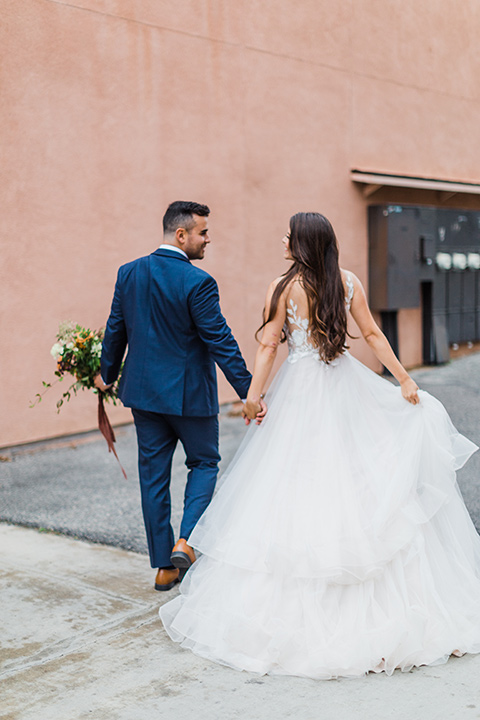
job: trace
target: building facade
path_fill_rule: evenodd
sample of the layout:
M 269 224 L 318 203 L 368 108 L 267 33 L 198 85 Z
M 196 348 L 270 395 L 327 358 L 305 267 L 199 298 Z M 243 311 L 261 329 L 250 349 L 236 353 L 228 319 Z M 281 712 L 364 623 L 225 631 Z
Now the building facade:
M 445 360 L 449 343 L 479 338 L 480 96 L 480 56 L 476 50 L 480 28 L 480 6 L 476 0 L 337 0 L 246 0 L 240 3 L 218 0 L 0 0 L 1 85 L 2 187 L 0 292 L 2 317 L 0 447 L 92 429 L 96 423 L 95 398 L 85 392 L 56 413 L 54 408 L 62 387 L 52 388 L 35 408 L 28 407 L 44 381 L 53 378 L 54 364 L 50 352 L 60 321 L 71 320 L 95 329 L 106 323 L 118 265 L 154 250 L 161 241 L 161 219 L 169 201 L 190 198 L 211 206 L 211 243 L 202 266 L 218 279 L 223 310 L 251 367 L 267 285 L 285 269 L 281 241 L 291 215 L 300 210 L 318 210 L 330 218 L 339 238 L 342 265 L 357 274 L 368 289 L 374 309 L 406 366 Z M 376 370 L 380 368 L 361 339 L 351 341 L 352 352 Z M 110 414 L 113 422 L 128 422 L 129 412 L 119 407 Z M 221 399 L 226 403 L 235 397 L 221 377 Z

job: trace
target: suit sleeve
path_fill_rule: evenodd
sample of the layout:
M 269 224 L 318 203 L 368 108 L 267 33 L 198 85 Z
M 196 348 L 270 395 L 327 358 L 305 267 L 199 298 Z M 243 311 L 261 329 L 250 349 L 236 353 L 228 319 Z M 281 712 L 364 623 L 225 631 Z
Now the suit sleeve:
M 101 367 L 101 377 L 106 384 L 111 384 L 117 380 L 127 345 L 127 334 L 125 322 L 123 314 L 121 296 L 122 298 L 120 274 L 119 270 L 109 317 L 107 322 L 104 339 L 102 344 Z
M 189 302 L 191 316 L 196 326 L 200 338 L 207 346 L 214 360 L 218 365 L 233 388 L 242 399 L 246 397 L 252 376 L 248 370 L 237 343 L 220 309 L 218 286 L 214 279 L 208 275 L 191 295 Z

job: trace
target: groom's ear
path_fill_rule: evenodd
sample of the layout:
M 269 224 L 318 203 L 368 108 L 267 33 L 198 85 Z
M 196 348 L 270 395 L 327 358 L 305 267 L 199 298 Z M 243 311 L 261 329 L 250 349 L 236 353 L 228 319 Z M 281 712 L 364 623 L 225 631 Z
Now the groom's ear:
M 188 234 L 186 229 L 181 227 L 176 229 L 175 236 L 177 242 L 183 245 L 185 242 Z

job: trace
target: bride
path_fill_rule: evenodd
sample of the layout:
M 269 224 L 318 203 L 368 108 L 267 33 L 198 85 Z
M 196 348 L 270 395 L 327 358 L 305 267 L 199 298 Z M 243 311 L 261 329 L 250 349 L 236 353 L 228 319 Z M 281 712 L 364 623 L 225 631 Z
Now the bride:
M 267 395 L 268 412 L 261 425 L 252 423 L 214 498 L 188 540 L 202 554 L 185 576 L 180 595 L 159 610 L 169 637 L 200 656 L 236 668 L 264 674 L 285 674 L 324 679 L 378 672 L 446 662 L 451 654 L 480 653 L 480 541 L 461 496 L 454 474 L 478 448 L 456 431 L 441 403 L 419 389 L 394 354 L 370 313 L 362 286 L 354 274 L 339 268 L 337 240 L 328 219 L 317 213 L 294 214 L 285 240 L 285 258 L 293 262 L 288 271 L 269 286 L 259 347 L 245 412 L 252 420 L 260 410 L 260 398 L 281 340 L 286 336 L 289 352 Z M 400 388 L 376 375 L 347 352 L 347 312 L 351 314 L 373 352 L 399 382 Z

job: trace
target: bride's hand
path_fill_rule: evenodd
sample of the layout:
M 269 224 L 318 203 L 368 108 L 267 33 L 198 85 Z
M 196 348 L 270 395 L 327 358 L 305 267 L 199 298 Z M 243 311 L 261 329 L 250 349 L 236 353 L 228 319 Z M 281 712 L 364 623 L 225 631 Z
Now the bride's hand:
M 259 426 L 267 414 L 268 408 L 265 402 L 261 396 L 260 403 L 261 409 L 257 414 L 255 418 L 256 424 Z
M 402 395 L 404 399 L 414 405 L 419 404 L 420 401 L 418 395 L 418 387 L 414 380 L 410 377 L 409 377 L 400 384 Z

